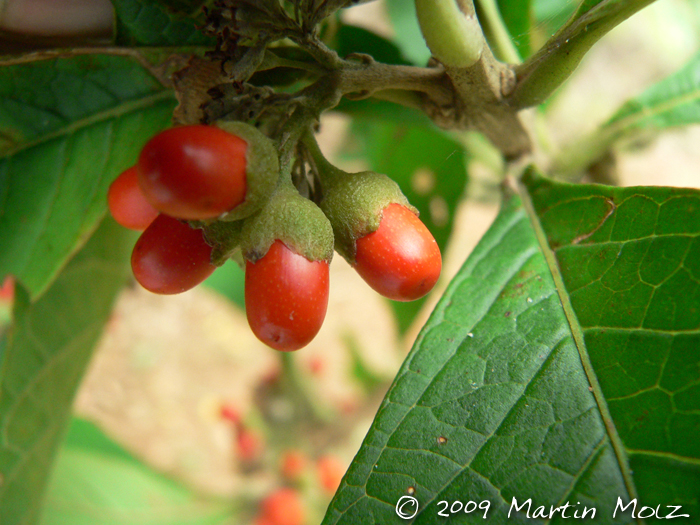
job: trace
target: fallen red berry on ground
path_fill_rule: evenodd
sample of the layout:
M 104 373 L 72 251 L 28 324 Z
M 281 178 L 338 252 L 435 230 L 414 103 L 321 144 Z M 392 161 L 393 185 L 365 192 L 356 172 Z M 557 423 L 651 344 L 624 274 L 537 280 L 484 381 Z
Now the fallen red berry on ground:
M 317 461 L 317 470 L 319 482 L 321 486 L 327 493 L 332 494 L 337 490 L 345 473 L 346 469 L 342 462 L 334 456 L 328 455 L 320 457 Z
M 258 519 L 262 519 L 261 523 L 266 523 L 270 525 L 303 525 L 306 519 L 306 510 L 300 495 L 296 490 L 289 488 L 282 488 L 277 490 L 265 498 L 261 504 L 261 513 Z

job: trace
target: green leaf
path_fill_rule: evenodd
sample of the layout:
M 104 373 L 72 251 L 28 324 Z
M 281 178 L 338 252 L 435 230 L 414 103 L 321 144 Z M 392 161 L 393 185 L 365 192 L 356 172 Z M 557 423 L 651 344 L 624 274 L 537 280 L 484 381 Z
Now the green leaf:
M 33 298 L 38 297 L 47 287 L 69 257 L 85 242 L 105 212 L 107 188 L 118 173 L 134 163 L 141 148 L 148 138 L 169 125 L 175 98 L 135 57 L 92 54 L 56 58 L 49 54 L 38 59 L 8 64 L 0 69 L 0 132 L 4 140 L 0 162 L 0 254 L 0 280 L 7 274 L 14 274 Z
M 172 12 L 177 12 L 192 17 L 198 17 L 203 14 L 203 7 L 213 7 L 215 0 L 157 0 Z
M 105 323 L 109 317 L 114 299 L 125 282 L 128 271 L 128 256 L 136 236 L 107 218 L 84 247 L 70 262 L 44 295 L 34 303 L 30 303 L 28 293 L 21 286 L 17 287 L 14 323 L 0 357 L 0 511 L 0 523 L 7 525 L 31 524 L 37 521 L 51 464 L 69 417 L 72 399 Z
M 651 129 L 658 130 L 670 127 L 700 123 L 700 53 L 697 53 L 684 68 L 648 89 L 641 95 L 627 102 L 606 124 L 603 129 L 604 134 L 608 127 L 616 136 L 641 129 Z
M 398 64 L 409 65 L 410 63 L 403 57 L 399 48 L 393 43 L 374 33 L 363 28 L 343 24 L 338 29 L 334 37 L 333 47 L 342 58 L 352 53 L 363 53 L 371 55 L 377 61 L 390 64 Z
M 212 37 L 206 36 L 197 29 L 194 19 L 189 18 L 174 10 L 170 11 L 157 0 L 112 0 L 116 16 L 116 45 L 127 46 L 213 46 L 215 42 Z
M 141 463 L 136 458 L 102 432 L 96 425 L 89 421 L 78 417 L 73 417 L 70 421 L 68 429 L 61 445 L 61 451 L 67 448 L 78 449 L 98 455 L 118 459 L 127 462 Z M 48 492 L 50 493 L 53 489 L 52 485 L 57 476 L 55 467 L 49 482 Z
M 511 36 L 513 41 L 521 56 L 525 57 L 529 56 L 531 52 L 530 39 L 530 33 L 532 22 L 532 9 L 531 0 L 498 0 L 497 4 L 504 22 Z
M 74 420 L 63 447 L 57 457 L 56 465 L 49 484 L 41 525 L 109 525 L 138 523 L 142 525 L 210 525 L 230 523 L 231 504 L 202 497 L 151 469 L 131 456 L 103 434 L 94 425 L 82 420 Z
M 443 132 L 433 127 L 378 121 L 371 119 L 357 120 L 352 125 L 353 136 L 360 145 L 362 156 L 369 164 L 369 169 L 387 175 L 399 184 L 408 199 L 420 212 L 420 218 L 433 234 L 440 248 L 444 252 L 452 230 L 457 207 L 461 201 L 467 181 L 466 164 L 466 154 L 462 146 Z M 420 300 L 407 303 L 392 302 L 402 332 L 407 330 L 424 301 Z
M 637 498 L 636 509 L 660 506 L 661 517 L 671 512 L 667 505 L 682 505 L 680 523 L 696 523 L 700 513 L 700 270 L 700 191 L 663 188 L 615 188 L 554 183 L 529 173 L 517 195 L 508 195 L 500 215 L 448 288 L 395 379 L 362 446 L 330 506 L 323 524 L 403 524 L 394 511 L 400 497 L 413 493 L 421 509 L 411 524 L 439 524 L 447 521 L 437 513 L 455 501 L 490 502 L 488 524 L 550 523 L 535 517 L 536 508 L 569 505 L 567 517 L 596 509 L 596 523 L 637 523 L 631 516 L 631 507 L 613 517 L 617 502 Z M 529 520 L 524 512 L 508 514 L 514 497 L 520 505 L 532 498 Z M 464 518 L 452 517 L 458 523 L 483 523 L 480 509 Z M 565 524 L 560 511 L 551 522 Z
M 431 56 L 431 53 L 422 35 L 417 19 L 414 0 L 387 0 L 386 4 L 390 20 L 395 32 L 394 41 L 401 51 L 404 56 L 416 65 L 426 65 Z
M 563 0 L 533 0 L 532 5 L 533 25 L 531 51 L 537 50 L 538 44 L 542 43 L 541 39 L 546 39 L 555 34 L 557 30 L 563 26 L 572 17 L 578 5 L 574 2 Z

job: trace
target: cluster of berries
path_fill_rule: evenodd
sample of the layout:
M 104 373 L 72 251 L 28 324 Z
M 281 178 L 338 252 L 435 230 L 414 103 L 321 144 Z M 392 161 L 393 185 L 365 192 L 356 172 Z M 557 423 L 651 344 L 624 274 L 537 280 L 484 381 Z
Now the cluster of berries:
M 431 291 L 441 272 L 441 256 L 436 242 L 393 181 L 374 172 L 344 173 L 317 156 L 314 162 L 323 193 L 318 205 L 299 194 L 289 178 L 280 177 L 277 150 L 271 141 L 255 128 L 241 122 L 226 122 L 215 126 L 195 125 L 175 127 L 156 135 L 143 147 L 136 165 L 122 173 L 109 188 L 108 205 L 113 218 L 124 227 L 143 231 L 134 248 L 131 260 L 134 276 L 143 287 L 157 294 L 180 294 L 202 282 L 227 258 L 242 255 L 245 267 L 245 299 L 248 322 L 256 336 L 270 347 L 289 352 L 303 347 L 315 337 L 324 320 L 329 296 L 329 264 L 334 248 L 345 257 L 372 288 L 388 298 L 405 302 L 419 298 Z

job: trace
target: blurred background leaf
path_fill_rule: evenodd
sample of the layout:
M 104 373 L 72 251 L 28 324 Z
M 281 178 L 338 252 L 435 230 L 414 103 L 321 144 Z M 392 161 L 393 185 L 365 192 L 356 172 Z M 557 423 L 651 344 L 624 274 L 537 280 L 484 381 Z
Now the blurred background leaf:
M 403 57 L 402 51 L 396 44 L 364 28 L 346 24 L 340 24 L 334 34 L 330 44 L 338 53 L 342 58 L 352 53 L 365 53 L 370 55 L 377 61 L 390 64 L 401 64 L 408 65 L 411 63 Z
M 533 21 L 533 8 L 531 0 L 498 0 L 497 3 L 503 21 L 521 57 L 525 58 L 531 54 L 531 33 Z
M 415 4 L 413 0 L 387 0 L 386 3 L 389 18 L 394 30 L 394 41 L 405 57 L 416 65 L 425 66 L 430 58 L 431 54 L 422 35 L 417 19 L 415 8 Z
M 128 257 L 135 239 L 134 233 L 117 225 L 111 218 L 107 218 L 81 251 L 77 253 L 40 299 L 31 304 L 28 292 L 20 286 L 16 288 L 14 320 L 0 351 L 0 472 L 2 476 L 0 487 L 0 522 L 4 525 L 32 524 L 37 522 L 51 465 L 69 418 L 73 398 L 99 336 L 111 313 L 114 300 L 126 281 L 128 272 Z
M 700 53 L 697 53 L 681 70 L 646 89 L 642 94 L 629 100 L 607 121 L 595 131 L 562 149 L 553 162 L 553 171 L 562 176 L 574 175 L 579 171 L 586 168 L 604 156 L 619 142 L 656 134 L 666 129 L 700 123 Z
M 163 2 L 156 0 L 111 0 L 114 6 L 116 18 L 116 44 L 120 46 L 202 46 L 213 47 L 215 40 L 205 35 L 198 30 L 194 19 L 183 14 L 180 10 L 186 9 L 189 2 L 171 2 L 175 9 L 168 9 Z M 193 11 L 197 11 L 196 4 Z M 194 2 L 200 4 L 203 2 Z
M 165 525 L 202 525 L 233 524 L 231 503 L 200 496 L 170 479 L 156 472 L 136 459 L 107 437 L 92 423 L 79 419 L 73 419 L 68 434 L 58 455 L 48 488 L 46 502 L 40 525 L 114 525 L 118 524 Z
M 605 124 L 604 129 L 614 127 L 617 133 L 624 133 L 645 128 L 650 129 L 661 130 L 666 128 L 700 123 L 700 53 L 698 53 L 678 72 L 647 89 L 644 93 L 630 100 Z

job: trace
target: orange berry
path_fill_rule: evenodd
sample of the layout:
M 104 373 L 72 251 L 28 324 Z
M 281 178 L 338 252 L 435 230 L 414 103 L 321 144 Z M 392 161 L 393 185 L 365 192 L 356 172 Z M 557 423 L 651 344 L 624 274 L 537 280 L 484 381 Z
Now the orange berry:
M 298 480 L 302 474 L 306 466 L 307 460 L 306 456 L 301 451 L 295 450 L 287 450 L 282 457 L 281 466 L 281 472 L 283 477 L 289 480 Z

